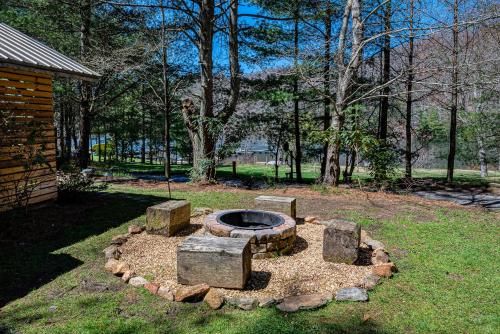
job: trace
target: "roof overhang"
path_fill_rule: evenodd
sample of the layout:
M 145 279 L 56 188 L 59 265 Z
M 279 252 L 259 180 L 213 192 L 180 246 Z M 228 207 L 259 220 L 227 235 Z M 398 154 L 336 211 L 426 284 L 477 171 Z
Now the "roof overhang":
M 28 65 L 24 63 L 20 62 L 0 60 L 0 67 L 8 67 L 38 73 L 44 73 L 52 75 L 57 78 L 57 77 L 68 78 L 79 80 L 92 82 L 98 80 L 102 76 L 98 75 L 82 75 L 82 74 L 69 71 L 61 70 L 57 70 L 49 67 L 37 65 Z
M 83 80 L 92 81 L 99 78 L 100 74 L 75 61 L 35 39 L 5 24 L 0 22 L 0 66 L 14 67 L 25 70 L 51 73 L 56 76 L 67 77 Z

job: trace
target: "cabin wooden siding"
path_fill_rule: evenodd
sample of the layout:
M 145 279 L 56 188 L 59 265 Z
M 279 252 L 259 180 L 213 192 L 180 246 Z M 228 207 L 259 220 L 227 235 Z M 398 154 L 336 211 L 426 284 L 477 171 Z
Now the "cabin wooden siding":
M 57 199 L 56 168 L 56 135 L 54 125 L 53 96 L 52 89 L 52 74 L 43 72 L 34 72 L 22 70 L 11 67 L 0 66 L 0 111 L 10 119 L 6 131 L 1 131 L 0 146 L 0 212 L 11 209 L 15 198 L 15 190 L 21 184 L 18 180 L 29 179 L 30 183 L 35 186 L 29 204 Z M 44 145 L 46 149 L 42 152 L 48 165 L 38 166 L 28 174 L 24 166 L 24 161 L 15 156 L 19 154 L 19 145 L 26 144 L 35 127 L 38 135 L 33 146 L 39 149 Z

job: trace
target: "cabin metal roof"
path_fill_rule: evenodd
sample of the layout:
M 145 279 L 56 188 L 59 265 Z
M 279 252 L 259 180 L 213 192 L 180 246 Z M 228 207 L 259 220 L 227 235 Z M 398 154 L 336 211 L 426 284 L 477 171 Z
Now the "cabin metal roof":
M 83 79 L 96 79 L 100 77 L 100 74 L 78 63 L 66 56 L 4 23 L 0 23 L 0 65 L 16 65 L 20 67 L 24 67 L 38 69 L 55 73 L 64 76 L 77 77 Z

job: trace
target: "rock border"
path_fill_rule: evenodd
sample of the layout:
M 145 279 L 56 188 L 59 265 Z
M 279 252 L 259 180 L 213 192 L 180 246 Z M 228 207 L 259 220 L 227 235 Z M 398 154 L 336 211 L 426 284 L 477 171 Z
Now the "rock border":
M 110 245 L 103 250 L 106 261 L 105 270 L 121 278 L 124 282 L 132 286 L 145 288 L 151 293 L 169 301 L 184 302 L 202 301 L 209 307 L 215 310 L 220 308 L 224 305 L 229 305 L 247 311 L 257 308 L 266 308 L 274 306 L 281 311 L 287 313 L 302 310 L 312 310 L 326 305 L 334 300 L 338 302 L 346 301 L 357 302 L 367 302 L 369 298 L 368 291 L 373 290 L 381 281 L 381 277 L 390 278 L 397 269 L 390 259 L 384 245 L 379 241 L 372 239 L 365 230 L 361 230 L 361 244 L 372 250 L 372 261 L 378 262 L 374 266 L 371 274 L 367 275 L 359 286 L 342 288 L 336 292 L 335 296 L 327 293 L 308 294 L 288 296 L 284 298 L 275 298 L 269 297 L 260 299 L 254 298 L 235 298 L 224 296 L 204 283 L 192 286 L 185 286 L 175 291 L 167 286 L 153 283 L 135 273 L 126 262 L 120 260 L 122 252 L 120 248 L 133 235 L 145 232 L 145 226 L 130 225 L 127 234 L 113 236 Z M 305 223 L 326 225 L 315 217 L 308 216 Z M 216 217 L 212 213 L 209 217 Z M 292 226 L 295 232 L 295 225 Z

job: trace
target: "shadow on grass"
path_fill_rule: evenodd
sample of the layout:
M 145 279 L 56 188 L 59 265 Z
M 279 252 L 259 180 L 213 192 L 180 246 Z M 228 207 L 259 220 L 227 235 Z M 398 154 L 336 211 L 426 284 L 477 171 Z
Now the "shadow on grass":
M 276 334 L 290 334 L 323 333 L 333 334 L 336 333 L 346 333 L 384 334 L 388 332 L 377 324 L 369 319 L 364 322 L 362 313 L 358 311 L 341 313 L 336 316 L 332 316 L 332 305 L 323 310 L 301 311 L 291 314 L 283 313 L 274 308 L 246 311 L 235 310 L 225 306 L 222 310 L 214 312 L 198 312 L 199 316 L 191 317 L 187 325 L 192 332 L 201 333 L 214 331 L 217 327 L 223 333 L 225 328 L 231 329 L 226 332 L 237 334 L 257 333 Z
M 14 300 L 24 296 L 31 291 L 51 281 L 60 275 L 69 271 L 81 265 L 82 261 L 67 254 L 53 254 L 54 251 L 79 242 L 90 236 L 95 236 L 144 214 L 147 207 L 166 200 L 162 197 L 146 195 L 117 193 L 85 193 L 76 201 L 70 204 L 54 203 L 42 208 L 34 209 L 28 213 L 12 211 L 0 214 L 0 307 Z

